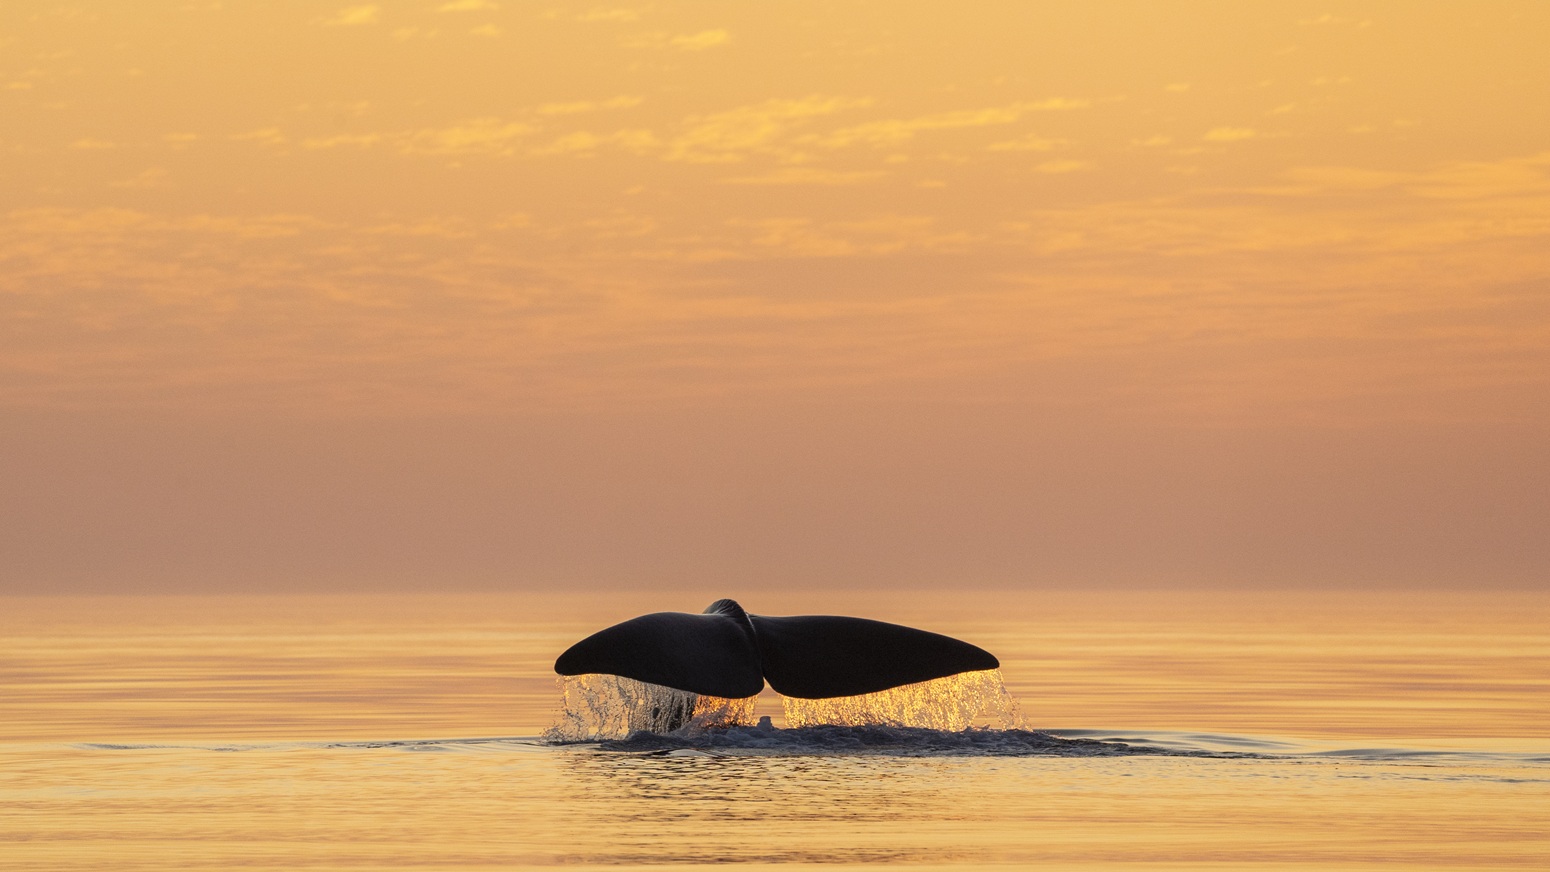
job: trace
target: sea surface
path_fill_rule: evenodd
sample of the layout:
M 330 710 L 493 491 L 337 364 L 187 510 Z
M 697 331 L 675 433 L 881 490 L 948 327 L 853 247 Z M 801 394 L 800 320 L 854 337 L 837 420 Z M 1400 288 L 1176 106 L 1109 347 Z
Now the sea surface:
M 29 870 L 473 869 L 736 866 L 1105 869 L 1550 869 L 1550 595 L 1535 593 L 881 592 L 689 590 L 649 593 L 37 598 L 0 598 L 0 869 Z M 857 614 L 949 633 L 996 652 L 1016 718 L 1001 712 L 965 732 L 874 723 L 784 728 L 781 700 L 768 691 L 754 705 L 773 725 L 556 744 L 542 734 L 565 719 L 552 659 L 582 635 L 645 611 L 697 611 L 723 595 L 760 614 Z

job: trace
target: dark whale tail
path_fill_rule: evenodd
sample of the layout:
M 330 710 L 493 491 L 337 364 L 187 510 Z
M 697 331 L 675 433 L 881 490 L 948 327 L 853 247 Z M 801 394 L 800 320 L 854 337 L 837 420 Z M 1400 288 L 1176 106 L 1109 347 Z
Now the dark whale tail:
M 965 672 L 999 668 L 998 660 L 982 648 L 944 635 L 875 620 L 836 616 L 767 617 L 747 614 L 736 602 L 723 598 L 699 614 L 667 612 L 649 614 L 609 627 L 576 643 L 557 659 L 554 670 L 561 675 L 610 674 L 708 696 L 736 699 L 758 695 L 766 682 L 784 696 L 813 699 L 861 695 Z

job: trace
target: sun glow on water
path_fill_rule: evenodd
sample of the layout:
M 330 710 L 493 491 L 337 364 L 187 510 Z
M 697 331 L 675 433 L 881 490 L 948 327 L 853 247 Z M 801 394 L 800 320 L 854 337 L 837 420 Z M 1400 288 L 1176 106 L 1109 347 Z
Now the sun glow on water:
M 555 724 L 545 731 L 544 738 L 556 742 L 603 741 L 624 738 L 634 733 L 699 733 L 708 729 L 754 725 L 757 697 L 730 699 L 702 695 L 613 675 L 593 674 L 560 678 L 562 707 Z M 998 669 L 964 673 L 863 695 L 825 699 L 781 698 L 786 726 L 792 729 L 813 726 L 886 726 L 958 731 L 977 725 L 1012 730 L 1026 725 Z
M 1019 728 L 1024 725 L 1015 700 L 1007 689 L 1000 672 L 996 669 L 968 672 L 929 681 L 910 684 L 870 694 L 826 699 L 805 699 L 781 697 L 786 723 L 789 728 L 823 725 L 859 726 L 876 725 L 958 731 L 980 723 L 1004 729 Z
M 750 702 L 782 724 L 770 698 L 688 701 L 690 722 L 730 724 L 727 728 L 566 745 L 534 741 L 563 699 L 592 732 L 644 730 L 687 695 L 595 675 L 556 688 L 552 660 L 600 611 L 593 594 L 315 598 L 10 599 L 0 611 L 0 800 L 5 870 L 162 872 L 173 845 L 180 869 L 294 868 L 451 869 L 809 864 L 842 871 L 885 867 L 1082 869 L 1489 870 L 1540 868 L 1550 848 L 1542 818 L 1550 793 L 1544 701 L 1550 688 L 1550 615 L 1544 594 L 1290 595 L 1156 592 L 1121 597 L 993 592 L 942 600 L 940 594 L 896 593 L 883 615 L 986 642 L 1037 730 L 828 725 L 761 731 Z M 803 703 L 817 720 L 904 720 L 931 685 L 856 700 Z M 998 693 L 992 673 L 937 682 L 928 698 L 973 696 L 962 683 Z

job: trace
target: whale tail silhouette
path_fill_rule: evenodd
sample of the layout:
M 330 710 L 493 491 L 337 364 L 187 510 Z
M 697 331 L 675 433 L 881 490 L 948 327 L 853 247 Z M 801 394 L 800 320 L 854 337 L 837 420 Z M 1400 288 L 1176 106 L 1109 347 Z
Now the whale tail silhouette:
M 999 661 L 984 649 L 948 636 L 876 620 L 838 616 L 799 616 L 769 617 L 749 614 L 734 600 L 721 599 L 699 614 L 664 612 L 645 615 L 608 627 L 574 644 L 557 658 L 555 669 L 560 675 L 609 674 L 707 696 L 737 699 L 758 695 L 765 683 L 784 696 L 811 700 L 862 695 L 966 672 L 999 668 Z

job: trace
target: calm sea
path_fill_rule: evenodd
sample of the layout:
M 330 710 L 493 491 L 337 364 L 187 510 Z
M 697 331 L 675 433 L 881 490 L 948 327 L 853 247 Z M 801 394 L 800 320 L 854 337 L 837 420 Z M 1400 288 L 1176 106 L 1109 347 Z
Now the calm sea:
M 789 592 L 738 597 L 753 613 L 853 613 L 957 635 L 995 652 L 1028 730 L 962 734 L 880 730 L 827 734 L 781 731 L 776 740 L 550 745 L 538 737 L 561 716 L 553 657 L 590 631 L 649 610 L 697 611 L 733 589 L 646 594 L 0 599 L 0 867 L 6 870 L 507 869 L 542 866 L 678 868 L 700 864 L 1118 869 L 1550 869 L 1550 594 L 898 593 Z M 779 698 L 765 696 L 756 710 L 783 724 Z

